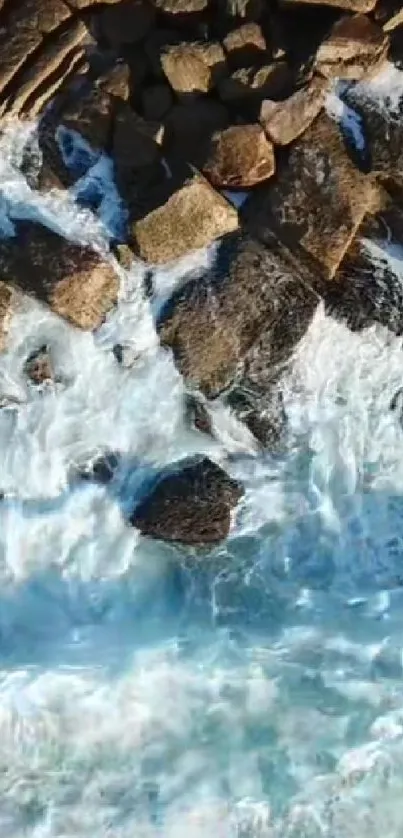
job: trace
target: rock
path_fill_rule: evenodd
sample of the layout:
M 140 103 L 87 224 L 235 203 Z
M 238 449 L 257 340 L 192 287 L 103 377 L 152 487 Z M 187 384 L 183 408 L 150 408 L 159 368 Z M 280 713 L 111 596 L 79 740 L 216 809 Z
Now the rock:
M 151 29 L 153 25 L 155 17 L 155 11 L 149 0 L 123 0 L 123 2 L 107 6 L 102 11 L 99 20 L 100 32 L 105 41 L 114 47 L 118 47 L 122 45 L 137 43 L 145 38 Z
M 117 361 L 123 368 L 128 369 L 132 368 L 140 358 L 140 354 L 136 347 L 130 344 L 119 344 L 115 344 L 112 351 L 114 356 Z
M 119 287 L 119 279 L 112 266 L 90 248 L 69 242 L 56 233 L 38 223 L 29 221 L 17 221 L 16 226 L 16 236 L 0 241 L 0 273 L 5 282 L 29 295 L 47 304 L 57 314 L 83 329 L 94 329 L 99 326 L 108 310 L 116 303 Z
M 222 80 L 219 85 L 219 95 L 222 101 L 242 108 L 246 101 L 259 105 L 265 98 L 283 98 L 288 94 L 292 82 L 292 78 L 290 69 L 285 61 L 277 61 L 257 68 L 243 68 L 233 72 L 231 76 Z
M 244 67 L 255 66 L 260 60 L 263 64 L 264 58 L 267 54 L 267 45 L 261 27 L 255 23 L 245 23 L 227 34 L 223 41 L 223 45 L 227 56 L 227 60 L 230 67 L 235 70 Z
M 365 141 L 366 156 L 370 171 L 375 175 L 384 177 L 401 182 L 403 167 L 403 129 L 400 112 L 388 108 L 387 103 L 385 108 L 383 101 L 376 97 L 372 98 L 369 90 L 370 86 L 357 85 L 350 88 L 343 97 L 348 105 L 357 113 L 361 121 L 362 131 Z
M 362 14 L 357 14 L 353 16 L 344 16 L 334 24 L 329 35 L 320 46 L 317 52 L 315 63 L 315 67 L 318 73 L 329 79 L 337 77 L 345 79 L 358 80 L 362 78 L 370 72 L 374 72 L 386 58 L 388 46 L 388 37 L 378 25 Z
M 228 535 L 231 523 L 231 513 L 244 493 L 242 487 L 237 481 L 230 478 L 221 468 L 206 457 L 179 462 L 174 469 L 169 469 L 162 473 L 144 500 L 137 505 L 131 518 L 131 523 L 144 535 L 165 541 L 197 546 L 217 543 L 225 539 Z
M 217 83 L 226 73 L 226 64 L 224 52 L 220 44 L 213 42 L 183 42 L 177 45 L 166 46 L 161 54 L 161 62 L 165 75 L 171 86 L 177 94 L 206 93 L 215 87 Z
M 390 32 L 403 24 L 403 9 L 401 0 L 378 0 L 374 13 L 374 18 L 383 28 L 384 32 Z
M 153 5 L 160 11 L 172 15 L 187 15 L 196 14 L 202 12 L 209 6 L 210 0 L 153 0 Z
M 317 281 L 332 279 L 339 265 L 366 213 L 370 212 L 378 194 L 372 178 L 364 175 L 355 167 L 348 156 L 338 126 L 323 112 L 291 148 L 289 156 L 278 168 L 277 176 L 273 181 L 254 192 L 242 210 L 243 220 L 247 230 L 261 241 L 270 243 L 274 235 L 288 248 L 310 264 L 310 271 Z
M 115 99 L 107 92 L 97 87 L 93 87 L 86 95 L 73 97 L 69 99 L 61 113 L 60 124 L 66 129 L 76 131 L 91 147 L 93 151 L 99 153 L 110 150 L 112 132 L 116 107 Z
M 166 115 L 173 105 L 174 102 L 172 92 L 169 86 L 165 84 L 154 84 L 145 88 L 142 93 L 142 106 L 143 114 L 146 120 L 161 120 Z
M 5 350 L 6 341 L 15 302 L 15 295 L 11 288 L 6 285 L 5 283 L 0 281 L 0 351 Z
M 232 126 L 213 135 L 209 157 L 203 167 L 203 172 L 213 185 L 218 188 L 246 189 L 272 176 L 275 170 L 275 162 L 273 146 L 267 139 L 263 130 L 258 124 Z
M 111 4 L 116 3 L 120 3 L 122 0 L 69 0 L 69 5 L 76 9 L 81 10 L 89 7 L 93 7 L 99 5 Z
M 28 379 L 35 385 L 41 385 L 55 380 L 53 365 L 48 345 L 43 345 L 38 349 L 31 353 L 24 364 L 24 372 Z
M 163 126 L 158 122 L 149 122 L 143 119 L 130 108 L 126 107 L 119 109 L 114 122 L 112 146 L 113 150 L 113 157 L 119 177 L 124 177 L 132 171 L 157 163 L 161 156 L 161 144 L 163 140 L 164 132 Z
M 131 224 L 132 241 L 136 252 L 142 259 L 151 264 L 162 264 L 179 258 L 199 248 L 205 247 L 222 236 L 235 230 L 238 225 L 238 215 L 236 209 L 211 187 L 207 180 L 194 172 L 165 200 L 162 192 L 162 202 L 143 217 Z
M 61 86 L 85 61 L 85 42 L 89 40 L 89 35 L 82 21 L 72 17 L 69 7 L 61 0 L 13 0 L 13 3 L 2 3 L 0 9 L 0 114 L 18 115 L 22 114 L 37 115 L 44 106 Z
M 242 378 L 246 356 L 264 335 L 273 334 L 270 353 L 266 352 L 267 375 L 272 376 L 274 370 L 301 337 L 300 329 L 294 334 L 295 324 L 291 321 L 291 331 L 287 325 L 290 321 L 290 311 L 295 311 L 295 301 L 299 300 L 298 309 L 308 309 L 311 317 L 319 299 L 302 278 L 304 269 L 300 259 L 295 258 L 274 238 L 270 248 L 246 236 L 238 235 L 222 242 L 215 267 L 204 276 L 189 281 L 174 293 L 159 316 L 157 327 L 161 344 L 172 349 L 176 365 L 190 387 L 201 390 L 209 399 L 217 396 L 231 385 L 236 378 Z
M 376 7 L 377 0 L 282 0 L 285 6 L 314 5 L 328 6 L 346 10 L 352 12 L 359 12 L 364 14 L 372 11 Z
M 234 387 L 230 392 L 226 401 L 239 421 L 246 425 L 249 431 L 262 446 L 273 451 L 277 449 L 284 439 L 287 419 L 284 407 L 284 403 L 281 391 L 277 386 L 273 385 L 263 394 L 257 394 L 241 386 Z
M 168 115 L 165 122 L 166 132 L 166 149 L 171 155 L 199 166 L 205 161 L 211 137 L 215 131 L 225 129 L 229 124 L 229 113 L 224 105 L 211 99 L 201 99 L 175 105 Z
M 186 394 L 185 411 L 188 424 L 202 433 L 212 436 L 212 425 L 210 416 L 206 406 L 202 401 L 192 394 Z
M 103 92 L 112 96 L 116 99 L 125 102 L 129 101 L 131 90 L 131 74 L 129 66 L 126 62 L 118 62 L 98 77 L 95 81 L 95 86 Z
M 279 146 L 288 145 L 305 132 L 322 109 L 329 86 L 328 82 L 316 75 L 308 85 L 298 90 L 287 99 L 277 102 L 270 100 L 264 100 L 261 106 L 260 115 L 260 121 L 268 137 L 274 144 Z
M 133 262 L 133 254 L 130 248 L 126 244 L 116 243 L 112 244 L 112 251 L 119 264 L 123 267 L 124 270 L 129 270 Z
M 101 485 L 107 485 L 112 481 L 120 464 L 120 459 L 118 454 L 114 452 L 108 452 L 100 456 L 90 459 L 82 464 L 77 466 L 74 474 L 83 480 L 97 483 Z

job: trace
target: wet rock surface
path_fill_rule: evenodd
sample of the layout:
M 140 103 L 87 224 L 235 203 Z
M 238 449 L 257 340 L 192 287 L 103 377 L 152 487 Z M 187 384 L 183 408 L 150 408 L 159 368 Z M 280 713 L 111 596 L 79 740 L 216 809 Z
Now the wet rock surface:
M 112 265 L 89 248 L 69 242 L 60 235 L 37 223 L 28 221 L 21 221 L 16 224 L 16 236 L 0 240 L 0 272 L 5 282 L 42 302 L 47 303 L 53 311 L 82 329 L 93 329 L 99 326 L 108 310 L 116 303 L 119 281 Z
M 130 521 L 142 534 L 150 537 L 194 546 L 218 543 L 226 538 L 229 532 L 231 521 L 231 514 L 243 494 L 242 486 L 230 477 L 224 470 L 207 458 L 181 462 L 160 476 L 145 498 L 135 509 Z

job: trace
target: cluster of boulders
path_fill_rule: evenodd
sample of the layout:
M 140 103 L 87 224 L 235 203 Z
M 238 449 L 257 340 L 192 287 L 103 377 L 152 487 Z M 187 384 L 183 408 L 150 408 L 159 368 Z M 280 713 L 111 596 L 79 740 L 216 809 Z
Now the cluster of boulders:
M 210 434 L 208 401 L 222 397 L 262 445 L 272 447 L 280 442 L 285 420 L 278 378 L 308 326 L 320 300 L 354 329 L 379 320 L 399 333 L 403 320 L 390 266 L 378 264 L 376 277 L 362 238 L 377 238 L 379 223 L 386 224 L 397 241 L 403 241 L 403 121 L 365 93 L 365 82 L 380 72 L 388 59 L 398 65 L 403 59 L 403 14 L 399 0 L 64 0 L 6 0 L 0 4 L 0 113 L 5 126 L 9 119 L 40 117 L 38 132 L 42 155 L 42 166 L 29 174 L 36 189 L 69 188 L 100 155 L 108 154 L 113 160 L 116 183 L 127 208 L 127 227 L 121 240 L 112 242 L 110 260 L 33 221 L 16 221 L 15 236 L 0 241 L 0 321 L 3 344 L 16 293 L 30 294 L 81 329 L 96 329 L 117 299 L 119 282 L 114 256 L 126 264 L 138 257 L 154 268 L 222 238 L 214 268 L 175 291 L 159 315 L 157 326 L 161 344 L 170 350 L 190 392 L 188 410 L 197 428 Z M 217 467 L 198 461 L 173 479 L 171 474 L 152 493 L 154 508 L 139 507 L 132 519 L 146 533 L 186 541 L 212 542 L 225 535 L 239 491 Z M 328 95 L 337 80 L 344 80 L 343 102 L 357 114 L 363 139 L 359 148 L 327 112 Z M 222 501 L 218 520 L 212 514 L 208 533 L 202 522 L 215 484 Z M 73 157 L 67 151 L 76 133 L 88 144 L 91 154 Z M 46 359 L 37 357 L 30 365 L 32 381 L 47 380 Z M 225 190 L 251 190 L 247 202 L 237 211 Z M 180 529 L 187 503 L 190 525 Z M 377 287 L 389 288 L 379 305 Z

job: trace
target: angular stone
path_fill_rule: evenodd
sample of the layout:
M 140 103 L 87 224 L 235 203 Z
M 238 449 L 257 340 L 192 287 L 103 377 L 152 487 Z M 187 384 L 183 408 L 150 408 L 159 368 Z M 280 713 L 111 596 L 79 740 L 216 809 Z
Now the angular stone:
M 94 7 L 98 5 L 102 6 L 106 4 L 120 3 L 122 0 L 69 0 L 69 5 L 76 9 L 81 10 L 90 7 Z
M 266 98 L 274 98 L 283 97 L 288 94 L 291 84 L 291 71 L 286 61 L 278 61 L 271 64 L 257 68 L 243 68 L 236 71 L 229 77 L 222 80 L 219 85 L 219 95 L 223 102 L 242 105 L 244 101 L 252 101 L 258 104 Z
M 295 325 L 296 311 L 307 310 L 309 320 L 318 303 L 318 297 L 305 281 L 303 264 L 299 258 L 295 258 L 273 237 L 272 246 L 267 246 L 246 236 L 235 236 L 221 244 L 215 267 L 204 276 L 188 281 L 185 286 L 174 293 L 161 313 L 157 325 L 161 343 L 172 350 L 177 367 L 190 386 L 200 390 L 209 398 L 217 396 L 241 376 L 246 357 L 266 334 L 266 353 L 267 377 L 272 376 L 279 363 L 283 363 L 301 336 L 301 327 Z
M 0 240 L 0 274 L 6 283 L 45 303 L 57 314 L 83 329 L 94 329 L 99 326 L 108 310 L 116 303 L 119 287 L 119 279 L 112 266 L 90 248 L 69 242 L 56 233 L 38 223 L 29 221 L 18 221 L 16 225 L 16 237 Z
M 110 68 L 95 80 L 95 86 L 103 92 L 115 97 L 115 98 L 125 102 L 129 100 L 131 89 L 131 76 L 130 69 L 127 63 L 123 62 L 119 62 Z
M 396 111 L 384 106 L 384 102 L 376 97 L 372 98 L 370 91 L 370 85 L 356 85 L 347 91 L 344 97 L 347 103 L 360 117 L 363 135 L 365 140 L 367 156 L 371 172 L 375 175 L 389 178 L 398 182 L 402 182 L 403 162 L 403 127 L 400 112 Z
M 175 92 L 179 94 L 202 93 L 208 93 L 226 73 L 226 62 L 223 50 L 219 43 L 211 42 L 197 42 L 191 43 L 184 42 L 177 45 L 167 46 L 161 54 L 161 63 L 165 74 Z
M 383 28 L 385 32 L 392 31 L 403 24 L 403 9 L 401 0 L 378 0 L 374 13 L 374 18 Z
M 162 264 L 179 258 L 199 248 L 203 248 L 222 236 L 238 228 L 238 214 L 234 207 L 212 188 L 208 182 L 198 174 L 192 174 L 163 204 L 151 210 L 145 216 L 131 224 L 132 239 L 135 251 L 142 259 L 151 264 Z
M 241 26 L 229 32 L 223 40 L 223 45 L 226 53 L 229 66 L 233 69 L 237 69 L 255 65 L 257 61 L 262 60 L 267 53 L 267 45 L 261 27 L 255 23 L 246 23 Z
M 212 138 L 210 152 L 207 160 L 203 167 L 203 172 L 213 185 L 218 188 L 226 188 L 245 189 L 251 187 L 272 176 L 275 170 L 275 162 L 273 146 L 267 139 L 261 126 L 257 124 L 231 126 L 223 131 L 215 133 Z
M 170 542 L 178 542 L 189 545 L 205 545 L 218 543 L 226 538 L 229 532 L 231 523 L 231 513 L 244 493 L 242 486 L 208 458 L 204 457 L 181 461 L 169 469 L 165 470 L 151 487 L 148 495 L 135 508 L 130 521 L 143 535 Z
M 76 131 L 91 147 L 96 152 L 109 151 L 116 104 L 114 98 L 108 93 L 97 87 L 93 87 L 85 96 L 71 98 L 62 111 L 60 124 L 66 129 Z
M 287 99 L 279 102 L 271 100 L 264 100 L 261 106 L 260 115 L 260 121 L 268 137 L 274 144 L 279 146 L 288 145 L 304 133 L 322 109 L 330 83 L 316 75 L 308 85 L 298 90 Z
M 203 11 L 208 7 L 210 0 L 153 0 L 153 3 L 156 8 L 161 11 L 168 14 L 177 15 L 196 14 Z
M 376 7 L 377 0 L 282 0 L 285 6 L 314 5 L 328 6 L 353 12 L 359 12 L 364 14 L 372 11 Z
M 362 14 L 357 14 L 351 17 L 345 16 L 335 23 L 329 35 L 320 46 L 316 54 L 315 67 L 317 72 L 330 79 L 336 77 L 353 80 L 360 80 L 369 72 L 373 71 L 385 60 L 388 47 L 388 37 L 378 25 Z
M 338 126 L 323 112 L 291 149 L 288 159 L 279 167 L 276 179 L 253 193 L 243 209 L 244 222 L 249 232 L 263 241 L 271 242 L 274 233 L 291 251 L 298 251 L 301 257 L 306 256 L 316 267 L 317 279 L 332 279 L 365 214 L 371 211 L 378 193 L 372 178 L 361 173 L 353 164 L 348 156 Z
M 127 44 L 135 44 L 145 38 L 152 27 L 155 17 L 155 11 L 152 5 L 146 0 L 124 0 L 118 4 L 109 5 L 102 10 L 99 20 L 100 32 L 105 39 L 111 46 L 116 47 Z
M 132 172 L 151 165 L 157 164 L 161 157 L 161 145 L 164 134 L 163 126 L 158 122 L 149 122 L 143 119 L 130 108 L 126 107 L 119 110 L 116 116 L 113 129 L 112 152 L 118 178 L 123 179 Z
M 10 287 L 3 282 L 0 281 L 0 351 L 4 350 L 6 345 L 6 341 L 15 302 L 15 293 Z
M 24 372 L 28 379 L 34 384 L 38 386 L 55 380 L 55 375 L 52 360 L 48 345 L 43 345 L 38 349 L 31 353 L 24 364 Z

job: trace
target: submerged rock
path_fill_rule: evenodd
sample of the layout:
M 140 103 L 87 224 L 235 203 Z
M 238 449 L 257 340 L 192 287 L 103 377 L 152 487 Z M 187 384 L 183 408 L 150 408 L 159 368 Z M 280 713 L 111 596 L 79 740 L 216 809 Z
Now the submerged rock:
M 217 543 L 225 539 L 229 532 L 231 521 L 231 513 L 244 492 L 240 483 L 230 478 L 224 470 L 205 457 L 179 462 L 175 469 L 169 469 L 160 476 L 146 497 L 135 509 L 130 522 L 144 535 L 170 542 L 178 542 L 189 545 L 204 545 Z
M 26 376 L 34 385 L 41 385 L 45 383 L 54 381 L 55 377 L 52 360 L 50 354 L 49 347 L 45 344 L 30 354 L 24 365 L 24 371 Z
M 189 425 L 202 433 L 212 436 L 212 422 L 206 405 L 198 398 L 193 394 L 187 393 L 185 400 L 185 413 L 187 421 Z
M 17 221 L 16 226 L 16 236 L 0 240 L 0 274 L 8 284 L 45 303 L 57 314 L 83 329 L 93 330 L 99 326 L 108 310 L 116 303 L 119 287 L 119 278 L 111 265 L 90 248 L 68 241 L 58 234 L 38 223 L 30 221 Z
M 7 286 L 4 282 L 0 282 L 0 351 L 3 351 L 5 347 L 7 335 L 11 319 L 15 300 L 15 295 L 11 288 Z

